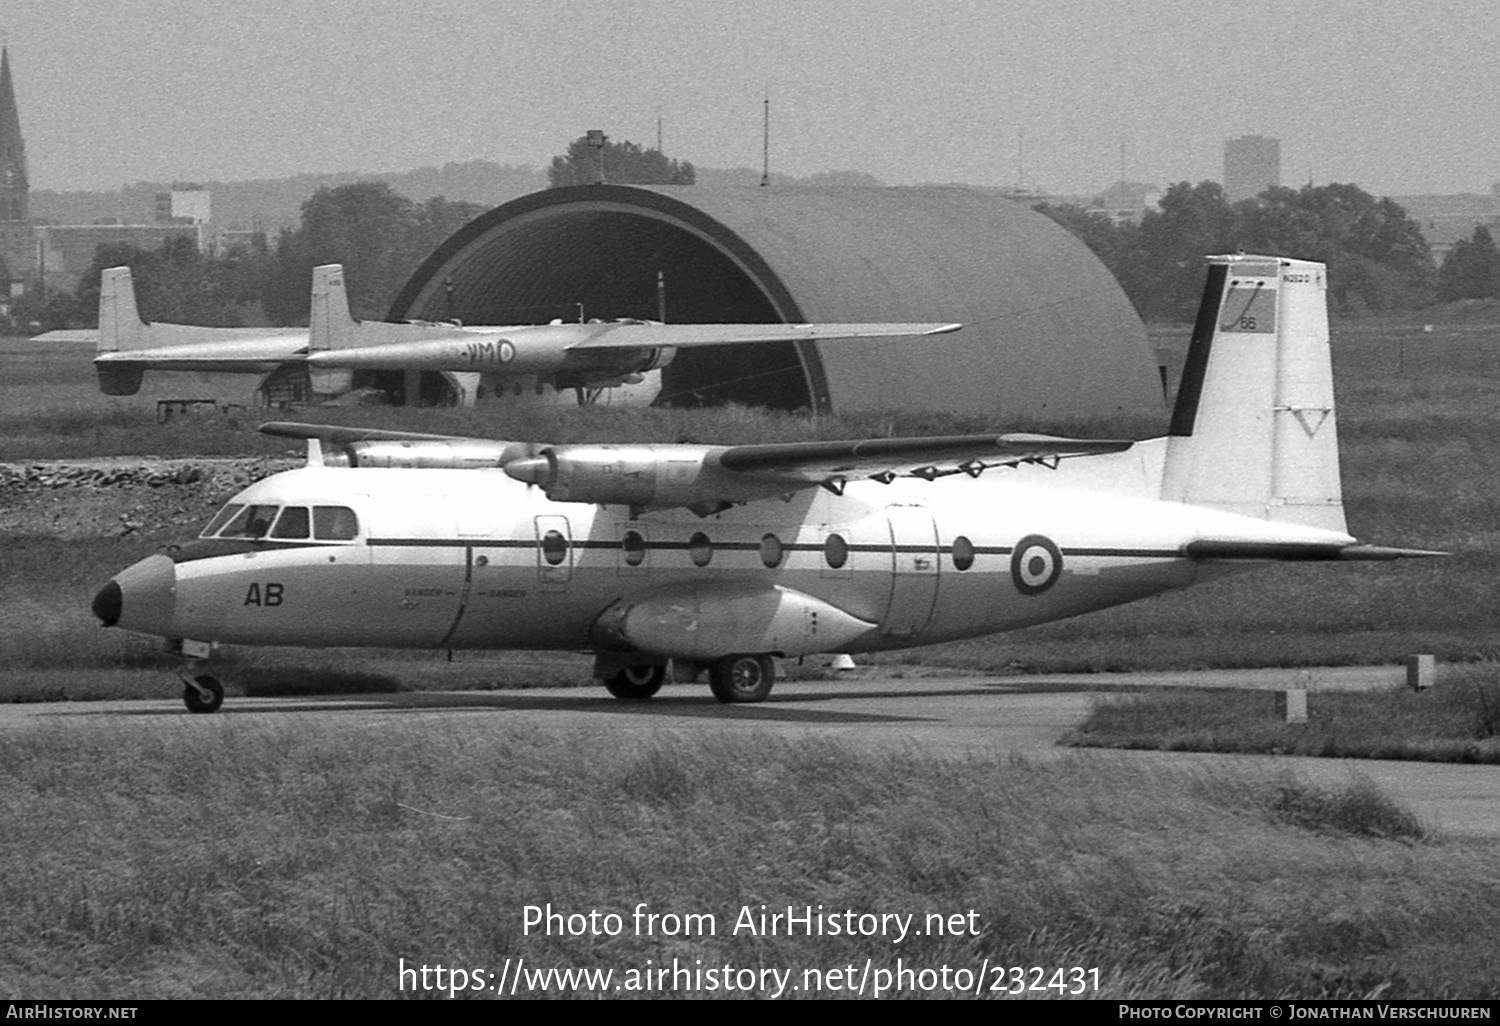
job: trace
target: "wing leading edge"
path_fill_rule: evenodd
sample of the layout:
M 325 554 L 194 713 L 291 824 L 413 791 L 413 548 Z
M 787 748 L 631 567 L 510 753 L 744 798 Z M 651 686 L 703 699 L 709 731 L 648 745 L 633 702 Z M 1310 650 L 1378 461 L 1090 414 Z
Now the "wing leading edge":
M 681 348 L 752 343 L 800 342 L 824 340 L 930 336 L 957 332 L 963 325 L 956 323 L 935 323 L 719 324 L 688 324 L 626 323 L 575 326 L 589 335 L 564 347 L 569 351 L 614 349 Z

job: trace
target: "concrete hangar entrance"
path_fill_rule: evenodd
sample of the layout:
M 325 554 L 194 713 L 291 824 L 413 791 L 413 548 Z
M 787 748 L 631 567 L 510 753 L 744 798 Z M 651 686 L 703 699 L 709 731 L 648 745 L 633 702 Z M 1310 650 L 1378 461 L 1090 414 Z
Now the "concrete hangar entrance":
M 763 188 L 711 189 L 595 185 L 544 190 L 497 207 L 451 236 L 413 275 L 390 309 L 388 320 L 460 318 L 466 324 L 544 323 L 554 318 L 657 318 L 662 297 L 667 321 L 679 323 L 921 321 L 962 321 L 964 331 L 923 341 L 828 342 L 681 351 L 665 370 L 660 402 L 679 406 L 727 402 L 820 412 L 917 409 L 973 415 L 1081 416 L 1119 411 L 1158 413 L 1162 403 L 1160 379 L 1144 328 L 1112 276 L 1080 242 L 1045 216 L 1004 198 L 959 188 L 809 189 Z M 441 379 L 421 383 L 425 401 L 440 400 Z

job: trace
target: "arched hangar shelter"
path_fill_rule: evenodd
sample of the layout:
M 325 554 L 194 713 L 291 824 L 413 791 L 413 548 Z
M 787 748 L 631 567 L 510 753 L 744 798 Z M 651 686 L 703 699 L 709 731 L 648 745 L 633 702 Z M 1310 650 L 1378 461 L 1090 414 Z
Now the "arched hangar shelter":
M 556 317 L 665 319 L 673 323 L 963 321 L 961 333 L 931 338 L 682 350 L 664 372 L 661 402 L 679 405 L 732 401 L 785 409 L 950 411 L 965 415 L 1062 417 L 1161 410 L 1161 382 L 1143 326 L 1114 278 L 1083 244 L 1049 219 L 1012 200 L 953 187 L 810 189 L 770 187 L 712 189 L 594 185 L 542 190 L 497 207 L 452 235 L 414 274 L 390 310 L 390 320 L 459 318 L 469 324 L 541 323 Z

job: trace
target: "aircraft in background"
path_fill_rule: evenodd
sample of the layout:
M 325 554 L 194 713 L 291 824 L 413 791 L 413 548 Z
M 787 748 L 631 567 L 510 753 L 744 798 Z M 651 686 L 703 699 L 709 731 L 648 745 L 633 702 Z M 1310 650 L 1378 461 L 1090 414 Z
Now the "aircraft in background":
M 448 374 L 461 405 L 471 405 L 486 389 L 493 395 L 528 384 L 538 393 L 549 386 L 558 391 L 575 390 L 580 401 L 597 390 L 641 384 L 645 375 L 669 364 L 677 349 L 708 346 L 939 335 L 959 330 L 960 324 L 921 323 L 817 324 L 669 324 L 637 320 L 499 327 L 360 321 L 350 315 L 341 264 L 314 268 L 309 329 L 217 328 L 143 322 L 137 311 L 130 269 L 122 266 L 102 271 L 98 331 L 57 331 L 37 337 L 44 341 L 97 341 L 99 351 L 94 361 L 101 390 L 108 395 L 136 395 L 147 371 L 191 371 L 284 375 L 289 368 L 306 374 L 307 398 L 339 396 L 352 390 L 356 371 L 440 371 Z
M 592 650 L 597 675 L 619 699 L 645 700 L 663 686 L 669 661 L 707 671 L 712 693 L 723 702 L 759 702 L 771 693 L 776 657 L 901 649 L 1018 628 L 1139 599 L 1267 562 L 1393 559 L 1442 553 L 1361 545 L 1347 532 L 1341 497 L 1323 264 L 1272 256 L 1211 256 L 1207 282 L 1168 436 L 1148 441 L 1069 439 L 1024 434 L 744 445 L 547 445 L 299 424 L 266 424 L 268 434 L 308 439 L 309 466 L 264 478 L 232 498 L 195 541 L 143 560 L 117 574 L 94 598 L 93 611 L 104 624 L 161 637 L 186 658 L 184 701 L 193 712 L 218 709 L 224 692 L 204 662 L 217 644 Z

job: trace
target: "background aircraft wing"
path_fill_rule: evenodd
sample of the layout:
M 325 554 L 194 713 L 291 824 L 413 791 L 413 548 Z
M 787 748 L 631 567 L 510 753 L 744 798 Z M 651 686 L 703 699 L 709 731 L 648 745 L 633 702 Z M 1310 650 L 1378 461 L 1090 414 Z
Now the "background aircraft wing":
M 916 476 L 929 479 L 961 472 L 976 474 L 987 467 L 1033 462 L 1049 462 L 1068 457 L 1120 452 L 1135 444 L 1130 440 L 1074 439 L 1032 434 L 1016 433 L 1000 435 L 974 435 L 746 445 L 730 447 L 718 454 L 719 466 L 738 473 L 796 477 L 814 483 L 840 476 L 860 475 L 874 477 Z
M 268 422 L 261 425 L 259 431 L 271 436 L 301 439 L 314 439 L 334 445 L 341 445 L 371 441 L 433 441 L 437 442 L 472 441 L 476 439 L 459 436 L 410 432 L 381 429 L 295 422 Z
M 565 346 L 569 350 L 676 348 L 751 343 L 790 342 L 836 339 L 925 336 L 952 333 L 961 329 L 961 323 L 924 323 L 738 324 L 687 324 L 617 323 L 583 326 L 589 329 L 589 337 Z

